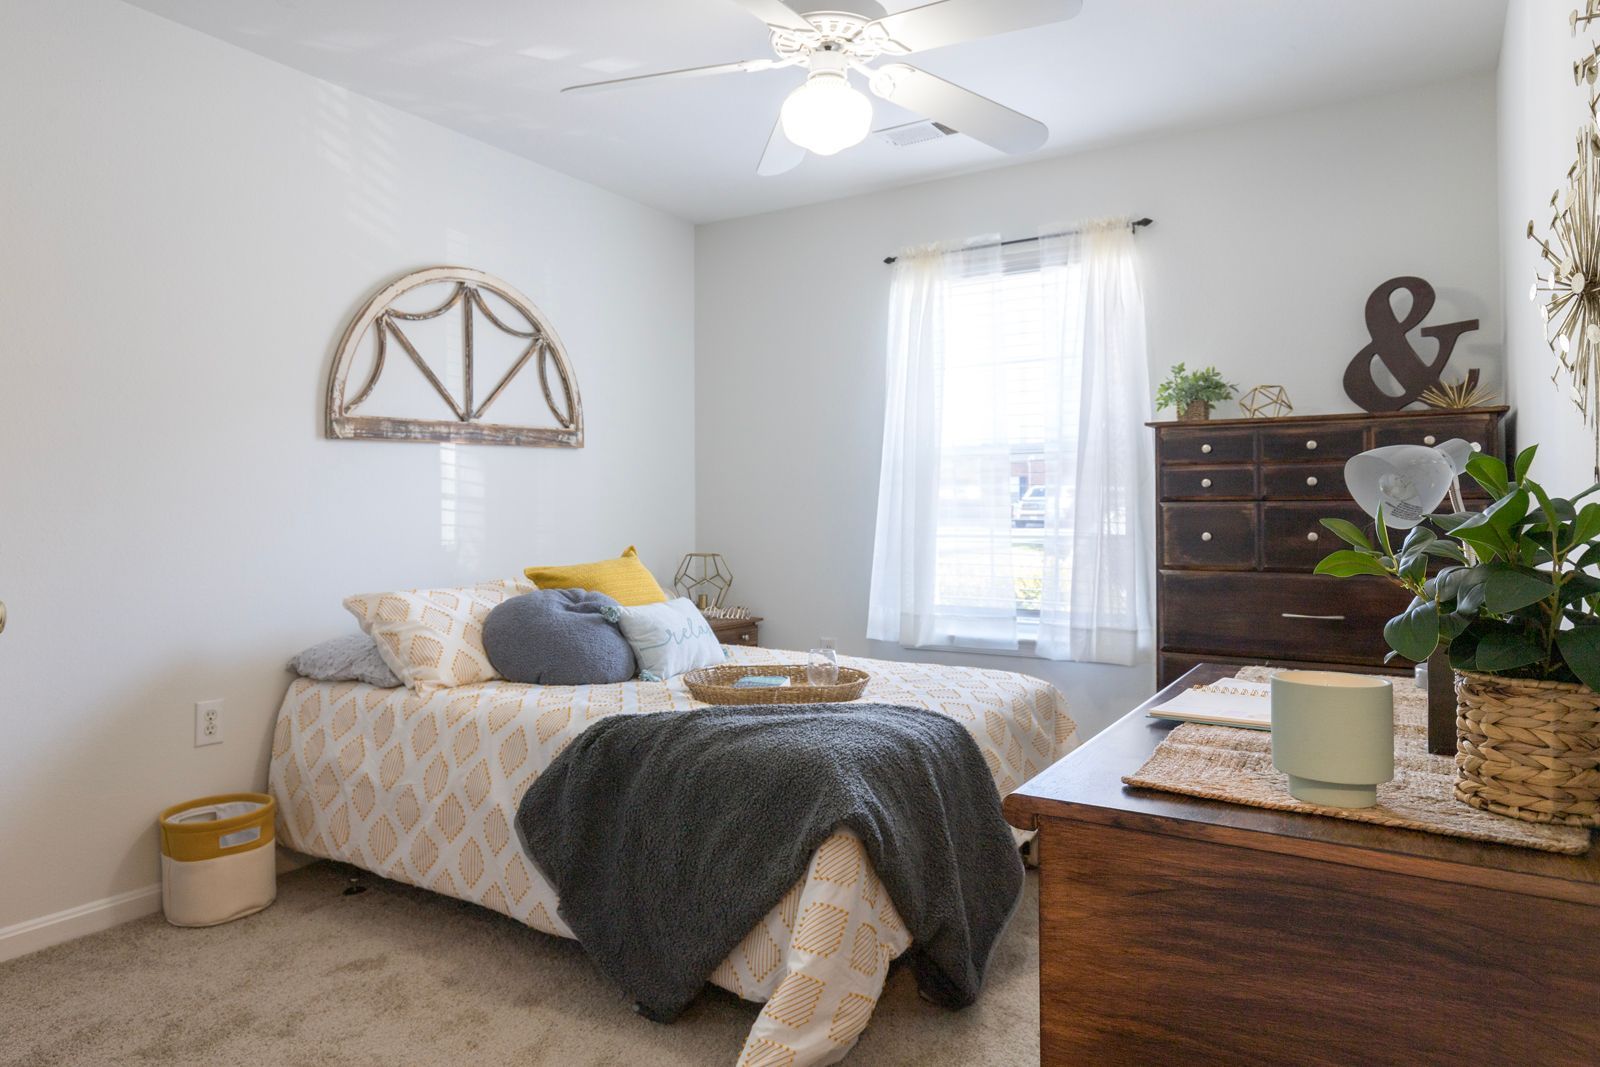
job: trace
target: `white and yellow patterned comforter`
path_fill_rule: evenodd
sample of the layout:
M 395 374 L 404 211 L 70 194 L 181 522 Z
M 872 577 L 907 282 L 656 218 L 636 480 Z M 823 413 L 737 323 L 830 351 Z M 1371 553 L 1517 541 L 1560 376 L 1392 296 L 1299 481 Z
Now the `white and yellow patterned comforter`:
M 545 932 L 573 937 L 557 911 L 557 896 L 514 837 L 513 816 L 527 787 L 584 727 L 604 716 L 698 707 L 678 680 L 572 687 L 527 686 L 500 681 L 442 690 L 428 695 L 355 683 L 293 681 L 279 712 L 270 771 L 271 790 L 280 805 L 280 839 L 298 851 L 354 864 L 385 877 L 483 905 Z M 739 1059 L 742 1066 L 833 1064 L 848 1052 L 870 1017 L 891 961 L 908 947 L 909 937 L 856 838 L 841 832 L 820 845 L 805 876 L 712 974 L 712 982 L 746 999 L 765 1003 Z M 842 662 L 872 675 L 865 699 L 930 708 L 960 721 L 978 742 L 1002 796 L 1077 744 L 1061 693 L 1043 681 L 1009 672 L 846 658 Z M 801 654 L 729 646 L 730 662 L 796 664 Z

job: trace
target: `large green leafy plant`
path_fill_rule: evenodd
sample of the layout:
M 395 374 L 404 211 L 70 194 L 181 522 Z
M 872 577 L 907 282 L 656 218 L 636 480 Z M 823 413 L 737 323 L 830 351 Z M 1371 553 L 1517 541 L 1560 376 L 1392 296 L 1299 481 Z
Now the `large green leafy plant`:
M 1379 513 L 1375 545 L 1359 527 L 1342 519 L 1322 519 L 1322 524 L 1351 546 L 1328 555 L 1318 565 L 1315 573 L 1335 576 L 1382 575 L 1414 594 L 1408 607 L 1385 625 L 1384 636 L 1396 655 L 1421 662 L 1444 642 L 1454 668 L 1504 676 L 1574 682 L 1600 689 L 1600 503 L 1582 503 L 1600 484 L 1571 499 L 1553 498 L 1527 477 L 1537 446 L 1522 451 L 1509 471 L 1503 461 L 1481 454 L 1473 456 L 1466 471 L 1494 501 L 1484 511 L 1439 515 L 1412 529 L 1396 548 Z M 1441 564 L 1430 576 L 1430 561 Z
M 1155 401 L 1158 410 L 1170 407 L 1181 412 L 1195 401 L 1202 401 L 1209 406 L 1233 397 L 1236 386 L 1226 382 L 1215 367 L 1207 367 L 1191 372 L 1186 371 L 1185 364 L 1180 362 L 1174 365 L 1168 378 L 1158 386 Z

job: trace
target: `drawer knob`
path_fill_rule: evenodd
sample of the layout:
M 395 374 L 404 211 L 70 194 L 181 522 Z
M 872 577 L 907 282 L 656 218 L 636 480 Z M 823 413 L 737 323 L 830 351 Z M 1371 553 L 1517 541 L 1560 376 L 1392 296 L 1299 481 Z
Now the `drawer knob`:
M 1201 541 L 1208 542 L 1212 540 L 1212 534 L 1208 531 L 1206 532 L 1202 532 L 1201 537 Z
M 1208 443 L 1201 445 L 1201 452 L 1205 454 L 1209 454 L 1212 450 L 1212 446 Z
M 1314 439 L 1308 439 L 1305 444 L 1306 449 L 1311 450 L 1317 449 L 1318 445 L 1317 441 Z
M 1319 539 L 1319 534 L 1315 531 L 1310 531 L 1307 535 L 1307 540 L 1311 542 L 1317 542 Z
M 1317 486 L 1319 482 L 1317 476 L 1308 476 L 1306 479 L 1306 485 L 1312 487 Z
M 1436 435 L 1428 434 L 1423 439 L 1423 443 L 1426 445 L 1431 446 L 1436 443 Z
M 1210 488 L 1212 485 L 1212 480 L 1209 478 L 1203 478 L 1200 483 L 1202 488 Z

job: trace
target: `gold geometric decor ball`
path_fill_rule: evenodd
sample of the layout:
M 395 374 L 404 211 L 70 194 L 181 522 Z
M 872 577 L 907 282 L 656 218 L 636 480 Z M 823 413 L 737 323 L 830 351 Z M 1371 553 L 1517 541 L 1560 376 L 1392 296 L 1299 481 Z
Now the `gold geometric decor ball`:
M 1240 398 L 1239 403 L 1246 416 L 1250 418 L 1261 418 L 1280 417 L 1292 413 L 1293 407 L 1286 391 L 1281 385 L 1260 385 L 1251 389 Z
M 733 580 L 732 571 L 719 553 L 692 552 L 684 555 L 673 581 L 674 590 L 681 596 L 688 598 L 701 608 L 713 607 L 720 608 Z

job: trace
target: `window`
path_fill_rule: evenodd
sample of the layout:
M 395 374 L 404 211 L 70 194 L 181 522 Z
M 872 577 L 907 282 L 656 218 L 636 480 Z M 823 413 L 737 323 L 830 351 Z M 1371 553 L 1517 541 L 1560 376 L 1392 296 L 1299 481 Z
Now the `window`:
M 1088 253 L 1093 240 L 1077 236 L 918 253 L 897 270 L 891 297 L 889 379 L 869 636 L 915 646 L 1019 650 L 1032 640 L 1039 655 L 1129 663 L 1148 634 L 1148 529 L 1138 514 L 1150 476 L 1142 306 L 1131 256 L 1132 238 L 1124 227 L 1101 260 Z
M 1063 551 L 1062 538 L 1071 536 L 1069 499 L 1061 494 L 1076 460 L 1077 392 L 1060 386 L 1081 376 L 1081 353 L 1059 353 L 1044 340 L 1045 320 L 1081 314 L 1081 303 L 1046 309 L 1050 298 L 1075 291 L 1077 267 L 1060 266 L 1069 276 L 1053 284 L 1042 273 L 1037 242 L 1003 248 L 998 275 L 984 272 L 952 281 L 942 314 L 948 355 L 942 385 L 942 447 L 935 595 L 939 602 L 985 606 L 1013 613 L 1019 624 L 1018 637 L 1030 641 L 1038 621 L 1047 558 L 1067 561 L 1059 582 L 1070 583 L 1070 552 Z M 1004 515 L 997 514 L 987 483 L 1004 484 Z M 1007 569 L 1010 580 L 994 580 Z

